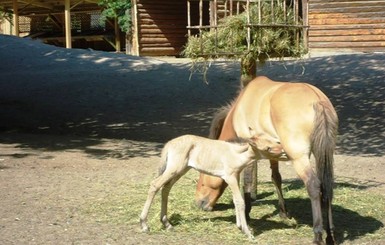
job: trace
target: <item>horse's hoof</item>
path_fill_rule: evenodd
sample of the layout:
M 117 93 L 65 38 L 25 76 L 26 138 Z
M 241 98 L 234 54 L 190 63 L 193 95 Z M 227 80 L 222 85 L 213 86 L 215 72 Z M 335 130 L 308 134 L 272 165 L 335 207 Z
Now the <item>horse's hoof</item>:
M 291 219 L 291 217 L 289 213 L 288 212 L 280 211 L 279 216 L 283 219 Z
M 335 240 L 333 236 L 327 236 L 326 240 L 326 244 L 329 245 L 335 245 L 336 244 Z
M 314 239 L 313 244 L 320 245 L 325 245 L 324 241 L 322 240 L 315 240 Z

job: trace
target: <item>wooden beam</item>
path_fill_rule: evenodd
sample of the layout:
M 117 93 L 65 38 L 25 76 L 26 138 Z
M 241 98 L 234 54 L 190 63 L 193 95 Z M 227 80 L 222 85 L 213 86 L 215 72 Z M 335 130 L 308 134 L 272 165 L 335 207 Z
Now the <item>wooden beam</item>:
M 17 0 L 13 0 L 13 32 L 15 36 L 19 36 L 20 32 L 19 31 L 19 20 L 18 5 Z
M 66 48 L 72 48 L 72 44 L 71 29 L 71 24 L 70 7 L 70 0 L 65 0 L 65 14 L 64 12 L 65 18 L 65 32 L 66 44 Z
M 28 5 L 32 5 L 34 6 L 43 8 L 53 10 L 53 6 L 50 4 L 46 4 L 40 1 L 36 1 L 30 0 L 29 1 L 23 0 L 25 1 L 21 0 L 20 1 L 20 2 Z

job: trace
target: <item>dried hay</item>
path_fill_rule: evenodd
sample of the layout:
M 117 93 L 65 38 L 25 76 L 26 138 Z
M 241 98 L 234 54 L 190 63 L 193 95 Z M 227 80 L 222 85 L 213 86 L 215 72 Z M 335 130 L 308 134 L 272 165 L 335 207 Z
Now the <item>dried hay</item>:
M 200 31 L 200 35 L 190 36 L 182 54 L 186 57 L 190 58 L 195 62 L 204 61 L 221 58 L 232 59 L 242 59 L 247 61 L 256 60 L 262 63 L 271 57 L 276 57 L 280 58 L 287 57 L 300 57 L 306 52 L 301 37 L 302 29 L 294 26 L 302 25 L 301 20 L 296 20 L 294 12 L 292 8 L 284 6 L 285 1 L 277 0 L 272 9 L 271 2 L 261 1 L 260 12 L 257 3 L 250 4 L 250 45 L 248 48 L 248 17 L 246 12 L 236 15 L 229 16 L 219 20 L 218 27 Z

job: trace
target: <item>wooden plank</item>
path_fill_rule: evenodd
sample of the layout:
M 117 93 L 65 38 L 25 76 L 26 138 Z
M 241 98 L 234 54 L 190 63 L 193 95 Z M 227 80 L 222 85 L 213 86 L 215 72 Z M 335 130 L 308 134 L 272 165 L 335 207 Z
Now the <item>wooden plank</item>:
M 156 38 L 142 37 L 139 39 L 142 44 L 150 44 L 165 43 L 169 43 L 171 46 L 171 43 L 184 43 L 182 42 L 184 41 L 179 38 L 168 38 L 170 37 L 164 38 L 158 37 Z
M 384 2 L 385 0 L 311 0 L 312 3 L 320 3 L 331 2 L 329 3 L 337 2 L 341 3 L 342 2 L 350 2 L 348 3 L 355 2 Z
M 180 50 L 170 47 L 166 48 L 141 48 L 140 51 L 141 56 L 168 56 L 173 55 L 175 56 L 180 54 Z
M 326 25 L 310 26 L 310 31 L 317 30 L 345 30 L 364 29 L 381 29 L 385 28 L 385 24 L 358 24 L 354 25 Z
M 384 10 L 384 6 L 366 6 L 364 7 L 343 8 L 326 8 L 322 9 L 318 8 L 313 8 L 309 9 L 309 15 L 315 14 L 326 13 L 351 13 L 370 12 L 383 12 Z
M 335 24 L 343 25 L 348 24 L 352 25 L 361 24 L 371 24 L 384 23 L 385 25 L 385 16 L 383 17 L 363 18 L 333 18 L 315 19 L 311 19 L 309 20 L 309 24 L 310 26 L 319 25 L 337 25 Z
M 148 34 L 143 34 L 142 33 L 141 38 L 162 38 L 175 39 L 184 40 L 188 39 L 183 37 L 185 37 L 185 35 L 177 34 L 179 33 L 174 34 L 170 33 L 172 34 L 165 34 L 163 33 L 159 34 L 155 34 L 152 33 Z
M 380 7 L 384 7 L 385 5 L 385 1 L 363 1 L 343 2 L 340 1 L 336 2 L 329 2 L 323 1 L 325 2 L 319 2 L 309 1 L 309 6 L 313 9 L 321 9 L 340 8 L 346 8 L 351 9 L 359 7 L 373 7 L 377 6 Z
M 372 47 L 385 47 L 385 41 L 374 41 L 372 42 L 310 42 L 310 47 L 313 48 L 320 48 L 318 47 L 327 48 L 348 48 L 355 47 L 359 48 Z
M 173 14 L 172 12 L 168 12 L 170 13 L 164 14 L 160 13 L 156 14 L 140 13 L 139 16 L 142 19 L 148 19 L 165 20 L 173 20 L 178 21 L 182 20 L 182 21 L 186 20 L 186 15 L 184 14 Z
M 310 42 L 364 42 L 381 41 L 385 41 L 385 36 L 381 35 L 360 35 L 356 36 L 352 35 L 353 36 L 348 36 L 344 35 L 346 36 L 310 36 L 309 39 Z
M 183 36 L 188 33 L 185 27 L 175 28 L 164 30 L 162 30 L 158 28 L 147 28 L 144 26 L 142 26 L 141 30 L 141 34 L 143 35 L 148 34 L 158 35 L 156 34 L 168 35 L 172 35 L 177 34 L 181 36 Z
M 358 29 L 354 28 L 356 29 L 351 29 L 345 30 L 347 29 L 331 30 L 330 29 L 324 30 L 313 30 L 309 32 L 309 37 L 312 36 L 342 36 L 347 35 L 345 36 L 358 35 L 385 35 L 385 29 L 381 28 L 377 29 Z
M 369 18 L 385 16 L 385 8 L 384 11 L 380 12 L 368 12 L 348 13 L 318 13 L 309 15 L 309 20 L 312 19 L 323 19 L 334 18 L 332 19 L 341 18 Z

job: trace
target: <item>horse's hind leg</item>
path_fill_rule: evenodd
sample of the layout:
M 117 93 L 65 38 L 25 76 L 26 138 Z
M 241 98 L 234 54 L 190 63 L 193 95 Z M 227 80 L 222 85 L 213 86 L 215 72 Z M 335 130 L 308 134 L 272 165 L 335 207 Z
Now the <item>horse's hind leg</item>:
M 290 217 L 287 211 L 284 198 L 283 199 L 282 186 L 282 179 L 281 175 L 279 171 L 279 162 L 274 160 L 270 160 L 270 166 L 272 171 L 272 175 L 271 178 L 274 185 L 275 186 L 278 197 L 279 211 L 280 216 L 283 218 L 288 218 Z
M 313 221 L 314 243 L 317 244 L 323 244 L 322 236 L 323 226 L 321 207 L 321 199 L 320 182 L 318 178 L 315 174 L 310 164 L 309 158 L 305 156 L 303 157 L 292 161 L 295 169 L 297 173 L 303 181 L 306 187 L 311 201 L 312 209 Z
M 167 217 L 168 205 L 168 197 L 172 187 L 189 169 L 190 168 L 187 168 L 181 172 L 176 174 L 172 179 L 163 186 L 161 194 L 161 200 L 162 198 L 161 205 L 161 210 L 160 219 L 163 225 L 167 230 L 171 230 L 173 228 L 169 221 Z
M 327 232 L 326 243 L 329 244 L 335 244 L 334 235 L 334 226 L 332 216 L 332 210 L 331 203 L 332 202 L 328 201 L 326 209 L 327 215 L 327 223 L 326 234 Z

